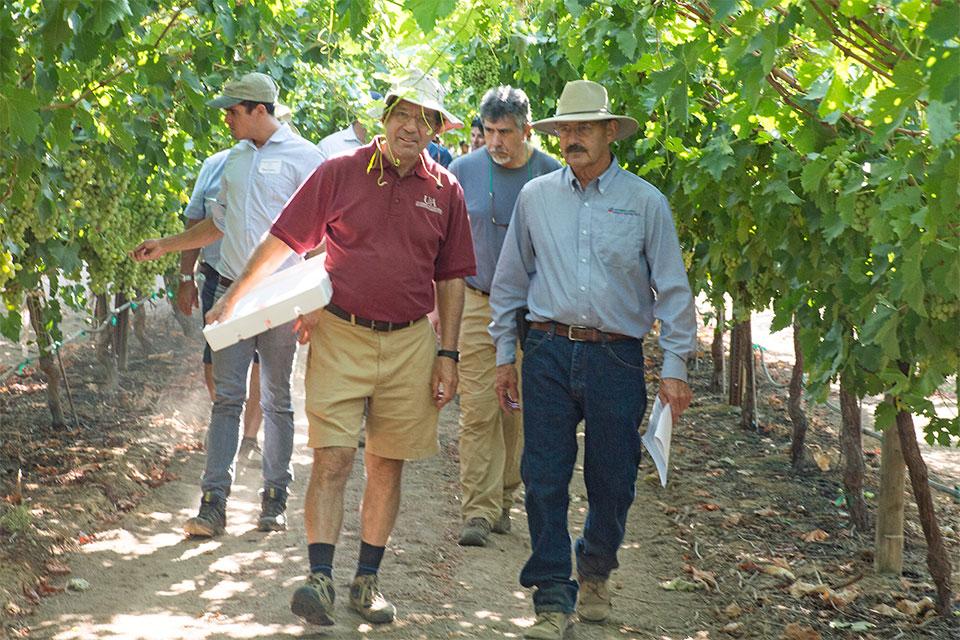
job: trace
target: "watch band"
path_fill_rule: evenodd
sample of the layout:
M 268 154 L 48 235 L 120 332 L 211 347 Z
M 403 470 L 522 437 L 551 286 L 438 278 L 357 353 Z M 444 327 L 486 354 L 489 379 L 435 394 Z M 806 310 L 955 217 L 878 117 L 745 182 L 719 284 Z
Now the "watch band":
M 440 349 L 436 352 L 438 357 L 446 357 L 450 358 L 456 362 L 459 362 L 460 353 L 456 350 Z
M 195 280 L 195 276 L 192 274 L 185 274 L 181 273 L 179 277 L 181 283 L 192 282 Z

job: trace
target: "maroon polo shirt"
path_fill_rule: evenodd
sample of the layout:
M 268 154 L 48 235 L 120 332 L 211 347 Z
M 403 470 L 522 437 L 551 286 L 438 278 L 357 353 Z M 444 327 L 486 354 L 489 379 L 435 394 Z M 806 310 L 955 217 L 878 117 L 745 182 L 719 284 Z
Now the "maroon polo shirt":
M 327 242 L 326 268 L 333 284 L 333 303 L 360 317 L 391 322 L 405 322 L 421 318 L 434 308 L 434 282 L 475 275 L 475 261 L 469 222 L 461 186 L 453 175 L 422 152 L 429 173 L 440 177 L 440 186 L 419 162 L 408 175 L 401 177 L 387 159 L 383 160 L 382 180 L 378 162 L 368 171 L 376 146 L 372 143 L 349 154 L 333 157 L 318 167 L 286 204 L 270 232 L 300 255 L 316 248 L 325 237 Z

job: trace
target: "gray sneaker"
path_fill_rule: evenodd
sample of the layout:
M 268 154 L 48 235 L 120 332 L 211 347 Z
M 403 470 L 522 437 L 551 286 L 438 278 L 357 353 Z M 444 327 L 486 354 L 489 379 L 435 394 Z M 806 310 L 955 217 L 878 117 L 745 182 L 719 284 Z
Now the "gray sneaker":
M 192 537 L 214 537 L 223 534 L 225 530 L 225 517 L 226 499 L 211 492 L 205 492 L 202 497 L 198 515 L 187 520 L 184 525 L 185 534 Z
M 504 507 L 500 516 L 494 524 L 491 529 L 493 533 L 502 534 L 508 534 L 511 530 L 511 519 L 509 507 Z
M 322 573 L 312 573 L 304 585 L 300 586 L 294 593 L 291 602 L 291 611 L 297 616 L 312 624 L 324 626 L 330 626 L 334 624 L 332 614 L 334 606 L 335 594 L 334 585 L 331 578 Z
M 395 618 L 396 610 L 395 606 L 386 600 L 379 589 L 378 578 L 375 574 L 356 576 L 350 588 L 350 606 L 366 620 L 371 623 L 380 624 L 392 622 Z
M 491 531 L 491 526 L 484 518 L 477 517 L 466 520 L 458 543 L 462 546 L 485 546 L 488 537 Z

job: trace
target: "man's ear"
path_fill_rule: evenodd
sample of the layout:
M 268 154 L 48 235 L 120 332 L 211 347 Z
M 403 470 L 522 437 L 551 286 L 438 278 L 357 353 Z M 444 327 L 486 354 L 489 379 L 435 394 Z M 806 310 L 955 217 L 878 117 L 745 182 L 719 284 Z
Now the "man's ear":
M 612 142 L 616 139 L 619 132 L 619 121 L 612 119 L 607 121 L 607 132 L 608 142 Z

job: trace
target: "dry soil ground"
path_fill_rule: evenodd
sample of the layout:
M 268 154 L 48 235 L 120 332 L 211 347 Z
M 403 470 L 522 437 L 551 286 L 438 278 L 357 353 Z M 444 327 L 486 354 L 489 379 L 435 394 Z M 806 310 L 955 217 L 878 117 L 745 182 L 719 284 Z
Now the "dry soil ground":
M 513 532 L 492 538 L 488 548 L 458 547 L 457 406 L 447 407 L 440 418 L 441 455 L 406 466 L 401 514 L 382 567 L 382 587 L 400 608 L 396 624 L 371 628 L 344 605 L 359 543 L 357 509 L 363 478 L 362 450 L 358 455 L 346 502 L 348 514 L 336 558 L 335 578 L 339 588 L 335 628 L 309 628 L 289 614 L 289 597 L 307 571 L 302 524 L 304 482 L 308 472 L 301 376 L 297 374 L 297 445 L 289 531 L 267 534 L 256 532 L 258 469 L 240 470 L 230 503 L 228 534 L 212 541 L 187 540 L 181 534 L 182 521 L 195 513 L 203 452 L 199 449 L 209 408 L 195 356 L 198 341 L 185 339 L 164 309 L 150 318 L 156 353 L 145 354 L 132 344 L 130 369 L 116 394 L 100 395 L 90 347 L 77 345 L 67 363 L 83 426 L 63 434 L 42 429 L 44 407 L 37 380 L 26 379 L 0 390 L 0 492 L 10 497 L 16 468 L 24 469 L 24 502 L 31 519 L 20 531 L 0 533 L 0 589 L 6 609 L 0 620 L 10 637 L 58 639 L 171 638 L 517 638 L 532 621 L 530 594 L 516 582 L 529 549 L 522 501 L 513 507 Z M 610 622 L 601 626 L 578 624 L 574 636 L 584 640 L 614 638 L 946 638 L 958 632 L 947 620 L 927 617 L 923 598 L 933 595 L 924 564 L 923 538 L 909 507 L 904 578 L 879 578 L 871 575 L 871 536 L 849 531 L 839 498 L 840 478 L 835 468 L 793 476 L 788 469 L 788 420 L 775 390 L 764 390 L 767 419 L 760 433 L 741 430 L 735 412 L 705 390 L 708 362 L 694 380 L 696 401 L 675 434 L 670 485 L 661 490 L 645 458 L 620 560 L 622 568 L 613 575 L 615 606 Z M 936 501 L 955 570 L 958 566 L 958 505 L 941 497 Z M 812 414 L 810 444 L 824 451 L 836 450 L 835 426 L 829 412 Z M 579 473 L 571 489 L 571 527 L 578 532 L 587 508 Z M 868 487 L 876 492 L 877 447 L 868 442 Z M 61 590 L 75 578 L 90 584 L 84 591 Z M 820 585 L 820 591 L 802 595 L 802 584 Z M 909 612 L 898 617 L 883 608 L 899 606 Z

